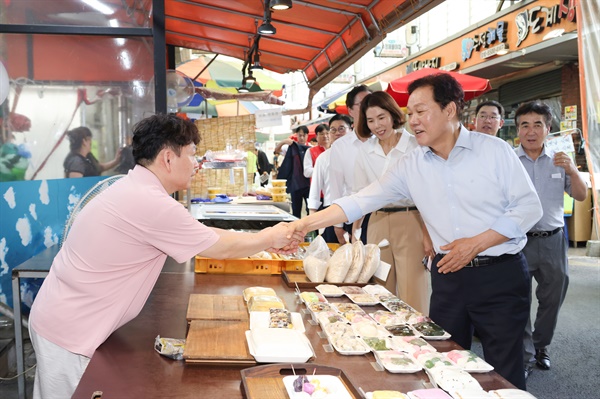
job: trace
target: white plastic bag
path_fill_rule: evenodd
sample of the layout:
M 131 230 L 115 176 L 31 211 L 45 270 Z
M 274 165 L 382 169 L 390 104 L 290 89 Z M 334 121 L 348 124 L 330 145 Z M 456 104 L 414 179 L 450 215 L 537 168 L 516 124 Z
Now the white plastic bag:
M 353 259 L 350 267 L 346 276 L 344 280 L 345 283 L 356 283 L 361 272 L 363 268 L 365 258 L 364 253 L 364 244 L 360 240 L 352 243 L 353 253 Z
M 365 247 L 365 259 L 363 267 L 358 277 L 357 282 L 360 283 L 368 283 L 370 279 L 374 274 L 377 270 L 380 264 L 380 249 L 378 245 L 374 244 L 366 244 Z
M 311 255 L 304 258 L 303 263 L 304 270 L 306 275 L 311 282 L 323 282 L 325 278 L 328 266 L 327 261 L 323 260 Z
M 306 257 L 311 256 L 316 257 L 314 258 L 320 259 L 326 262 L 330 259 L 330 251 L 328 246 L 322 236 L 317 236 L 306 249 Z
M 345 244 L 336 250 L 331 259 L 327 262 L 328 265 L 326 277 L 326 281 L 332 283 L 343 283 L 345 278 L 352 263 L 353 255 L 352 244 Z

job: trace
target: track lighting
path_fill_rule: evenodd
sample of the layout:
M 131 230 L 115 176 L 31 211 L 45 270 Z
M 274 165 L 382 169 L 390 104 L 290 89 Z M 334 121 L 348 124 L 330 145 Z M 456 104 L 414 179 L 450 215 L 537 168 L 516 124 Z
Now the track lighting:
M 259 54 L 257 50 L 254 55 L 254 62 L 249 68 L 249 70 L 253 70 L 258 69 L 262 70 L 263 68 L 260 62 Z
M 272 35 L 276 34 L 276 29 L 271 23 L 270 19 L 268 19 L 264 21 L 262 25 L 258 27 L 258 33 L 264 35 Z
M 239 93 L 248 93 L 249 91 L 249 90 L 246 85 L 246 81 L 245 77 L 242 81 L 242 85 L 238 90 Z
M 292 0 L 271 0 L 270 3 L 270 9 L 273 10 L 286 10 L 292 8 Z
M 256 81 L 255 77 L 253 75 L 252 71 L 249 71 L 248 76 L 245 77 L 245 80 L 248 85 L 249 86 L 251 87 Z

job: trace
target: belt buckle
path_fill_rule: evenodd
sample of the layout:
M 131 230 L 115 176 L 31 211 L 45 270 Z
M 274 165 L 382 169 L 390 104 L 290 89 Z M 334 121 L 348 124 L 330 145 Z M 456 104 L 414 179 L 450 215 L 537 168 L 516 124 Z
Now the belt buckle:
M 544 231 L 539 234 L 541 238 L 542 237 L 547 237 L 551 234 L 548 233 L 550 232 Z

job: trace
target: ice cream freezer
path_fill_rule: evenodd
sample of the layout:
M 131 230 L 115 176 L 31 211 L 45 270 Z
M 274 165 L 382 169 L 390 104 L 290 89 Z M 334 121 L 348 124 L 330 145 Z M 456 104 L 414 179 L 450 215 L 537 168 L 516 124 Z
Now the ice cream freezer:
M 260 230 L 277 224 L 281 222 L 290 222 L 298 219 L 292 215 L 273 205 L 250 204 L 214 203 L 200 203 L 196 204 L 190 204 L 190 213 L 199 221 L 207 226 L 227 229 L 250 230 Z

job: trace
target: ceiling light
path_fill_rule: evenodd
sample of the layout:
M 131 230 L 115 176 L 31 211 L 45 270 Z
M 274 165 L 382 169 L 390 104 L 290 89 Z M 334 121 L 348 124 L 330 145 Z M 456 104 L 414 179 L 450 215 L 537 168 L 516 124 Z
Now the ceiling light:
M 271 35 L 276 34 L 276 28 L 271 24 L 270 20 L 265 20 L 262 25 L 258 27 L 258 33 L 260 34 L 267 35 Z
M 252 71 L 249 71 L 249 72 L 248 76 L 245 77 L 245 81 L 251 86 L 256 82 L 256 78 L 254 77 Z
M 292 8 L 292 0 L 271 0 L 270 3 L 270 9 L 273 10 L 286 10 Z
M 239 93 L 248 93 L 249 91 L 249 90 L 246 85 L 246 81 L 245 77 L 242 81 L 242 85 L 238 90 Z
M 263 68 L 260 62 L 259 54 L 257 51 L 254 56 L 254 62 L 249 68 L 249 70 L 261 69 L 262 70 Z

